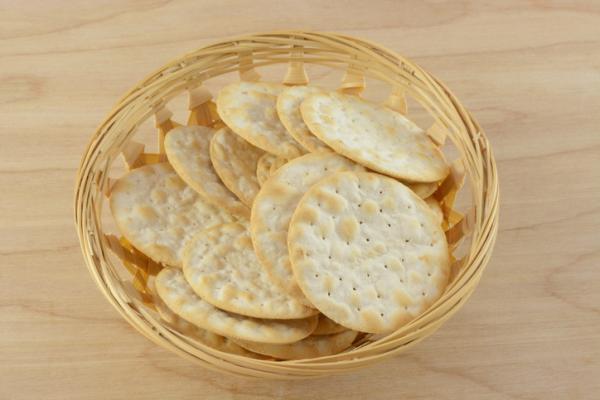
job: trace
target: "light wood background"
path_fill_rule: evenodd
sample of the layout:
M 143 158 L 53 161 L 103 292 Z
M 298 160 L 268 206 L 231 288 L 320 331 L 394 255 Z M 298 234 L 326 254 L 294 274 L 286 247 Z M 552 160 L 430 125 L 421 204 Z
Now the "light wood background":
M 600 2 L 596 1 L 276 1 L 22 1 L 0 0 L 0 399 L 112 399 L 116 398 L 329 399 L 598 399 L 600 391 Z M 123 322 L 93 284 L 82 261 L 73 223 L 73 185 L 78 162 L 88 138 L 119 96 L 142 77 L 175 56 L 227 35 L 286 28 L 302 28 L 334 31 L 367 37 L 414 59 L 449 85 L 485 128 L 497 155 L 502 192 L 501 226 L 494 256 L 475 294 L 465 307 L 435 335 L 404 355 L 350 375 L 305 382 L 285 382 L 238 379 L 203 370 L 152 344 Z

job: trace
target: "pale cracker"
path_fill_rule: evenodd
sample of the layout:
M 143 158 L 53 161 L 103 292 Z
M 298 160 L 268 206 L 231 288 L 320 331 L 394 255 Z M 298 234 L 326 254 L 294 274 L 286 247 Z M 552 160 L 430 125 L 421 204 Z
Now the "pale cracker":
M 404 116 L 381 105 L 372 103 L 355 96 L 333 92 L 325 94 L 312 95 L 301 104 L 301 111 L 304 121 L 313 133 L 337 152 L 376 171 L 401 179 L 423 182 L 431 182 L 440 180 L 448 174 L 449 169 L 441 152 L 429 138 L 425 132 Z
M 304 152 L 300 145 L 289 134 L 277 116 L 276 107 L 277 96 L 287 87 L 279 84 L 255 82 L 238 82 L 226 86 L 219 93 L 216 101 L 218 114 L 225 123 L 235 132 L 254 145 L 266 151 L 288 159 L 294 158 Z
M 219 335 L 201 328 L 183 319 L 169 309 L 159 296 L 155 296 L 154 301 L 157 311 L 161 318 L 169 324 L 179 332 L 188 336 L 207 346 L 223 352 L 239 355 L 252 358 L 262 358 L 263 356 L 257 354 L 249 351 L 239 345 L 229 338 L 224 336 Z
M 313 331 L 311 335 L 327 335 L 339 333 L 348 329 L 341 325 L 340 325 L 328 318 L 324 315 L 320 313 L 318 324 L 314 331 Z
M 359 332 L 353 331 L 345 331 L 340 333 L 329 335 L 324 335 L 310 336 L 298 342 L 287 344 L 275 344 L 261 343 L 239 340 L 235 340 L 239 345 L 253 352 L 270 356 L 278 359 L 291 360 L 314 358 L 336 354 L 350 347 Z
M 249 208 L 244 204 L 225 186 L 216 173 L 211 162 L 209 152 L 210 142 L 216 130 L 202 126 L 182 126 L 169 131 L 164 142 L 165 151 L 169 161 L 173 167 L 185 182 L 204 197 L 208 201 L 217 206 L 225 209 L 234 215 L 247 218 L 249 214 Z
M 338 172 L 325 178 L 310 188 L 300 201 L 290 223 L 288 243 L 294 276 L 307 298 L 327 317 L 348 328 L 365 332 L 380 333 L 392 331 L 420 314 L 441 295 L 448 281 L 449 267 L 448 247 L 444 233 L 426 203 L 400 182 L 376 173 L 360 172 Z
M 176 267 L 182 267 L 182 254 L 185 242 L 200 230 L 234 220 L 228 213 L 208 203 L 183 181 L 168 163 L 159 163 L 144 166 L 133 170 L 117 180 L 111 191 L 110 208 L 120 231 L 132 245 L 156 262 Z
M 260 188 L 256 174 L 257 164 L 260 157 L 265 154 L 262 150 L 252 145 L 242 138 L 234 133 L 228 128 L 223 128 L 215 133 L 210 143 L 210 157 L 213 166 L 217 174 L 228 189 L 232 192 L 245 204 L 250 207 L 256 194 Z
M 428 197 L 428 198 L 424 200 L 431 210 L 435 214 L 436 220 L 440 225 L 441 225 L 444 219 L 444 215 L 441 207 L 438 201 L 433 197 Z
M 252 208 L 250 226 L 252 238 L 258 258 L 273 280 L 277 284 L 293 296 L 306 302 L 305 298 L 294 280 L 290 264 L 287 243 L 288 227 L 291 216 L 298 202 L 309 187 L 325 176 L 335 171 L 355 169 L 362 169 L 362 167 L 343 157 L 331 152 L 329 153 L 311 153 L 295 159 L 278 169 L 276 173 L 265 182 L 256 198 Z
M 303 120 L 300 110 L 301 103 L 308 97 L 315 94 L 324 93 L 323 89 L 313 86 L 293 86 L 286 89 L 278 96 L 277 103 L 277 112 L 281 121 L 291 136 L 307 150 L 311 152 L 328 151 L 332 149 L 310 132 Z
M 158 295 L 173 312 L 189 322 L 201 328 L 220 335 L 228 337 L 266 343 L 291 343 L 307 337 L 316 328 L 318 317 L 314 316 L 302 319 L 286 320 L 270 320 L 247 317 L 227 312 L 215 307 L 196 295 L 192 288 L 186 281 L 182 271 L 170 268 L 165 268 L 156 276 L 156 287 Z
M 304 318 L 319 313 L 314 308 L 308 307 L 285 292 L 273 283 L 256 257 L 247 228 L 237 223 L 231 223 L 218 226 L 198 233 L 188 244 L 184 252 L 184 263 L 183 270 L 186 278 L 193 290 L 206 301 L 226 311 L 257 318 L 284 319 Z

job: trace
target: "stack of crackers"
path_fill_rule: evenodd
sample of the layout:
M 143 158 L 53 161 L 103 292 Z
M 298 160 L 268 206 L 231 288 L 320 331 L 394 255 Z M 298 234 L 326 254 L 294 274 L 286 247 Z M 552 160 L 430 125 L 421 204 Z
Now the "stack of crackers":
M 156 307 L 161 317 L 177 329 L 218 350 L 250 357 L 286 360 L 326 356 L 350 349 L 361 333 L 389 334 L 419 315 L 441 296 L 449 280 L 450 260 L 440 206 L 432 195 L 450 171 L 440 150 L 422 129 L 398 112 L 356 96 L 309 86 L 289 87 L 272 83 L 240 82 L 226 86 L 217 94 L 216 105 L 222 127 L 178 126 L 166 133 L 164 148 L 168 161 L 150 164 L 131 170 L 113 185 L 110 198 L 111 211 L 124 238 L 138 250 L 163 267 L 155 279 Z

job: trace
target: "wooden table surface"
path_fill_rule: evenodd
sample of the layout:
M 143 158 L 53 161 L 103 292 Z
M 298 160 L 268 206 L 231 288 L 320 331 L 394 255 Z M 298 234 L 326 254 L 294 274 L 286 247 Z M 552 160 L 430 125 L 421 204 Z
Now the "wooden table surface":
M 3 0 L 0 9 L 0 399 L 222 398 L 227 399 L 285 398 L 290 399 L 598 399 L 600 391 L 600 3 L 596 1 L 329 1 L 219 1 L 117 0 L 24 2 Z M 178 55 L 222 37 L 249 32 L 298 27 L 347 33 L 373 40 L 410 57 L 448 84 L 486 129 L 498 161 L 501 186 L 501 226 L 494 255 L 477 291 L 463 309 L 433 336 L 405 354 L 353 374 L 305 382 L 251 380 L 225 376 L 196 367 L 148 341 L 125 323 L 98 291 L 84 266 L 73 223 L 73 186 L 77 166 L 89 136 L 120 95 L 149 72 Z

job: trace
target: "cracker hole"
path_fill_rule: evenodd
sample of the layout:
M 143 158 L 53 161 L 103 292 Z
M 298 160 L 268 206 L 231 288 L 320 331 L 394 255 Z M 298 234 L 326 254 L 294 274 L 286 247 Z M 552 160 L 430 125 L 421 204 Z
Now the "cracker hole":
M 370 242 L 370 238 L 366 238 L 366 241 L 369 242 Z
M 429 271 L 427 274 L 428 277 L 431 277 L 432 275 Z
M 331 261 L 332 257 L 331 254 L 330 256 L 329 254 L 328 259 L 330 259 Z
M 364 222 L 363 221 L 359 221 L 359 223 L 361 226 Z
M 405 243 L 409 243 L 411 241 L 409 239 L 405 239 Z
M 347 241 L 346 244 L 349 245 L 351 244 Z
M 362 204 L 358 204 L 358 208 L 361 208 Z
M 357 311 L 361 311 L 361 308 L 359 307 L 356 308 Z
M 356 291 L 357 290 L 356 287 L 351 288 L 354 290 L 352 291 Z
M 379 194 L 383 194 L 383 191 L 381 190 L 380 189 Z
M 430 242 L 430 247 L 433 247 L 434 246 L 433 241 L 431 244 Z
M 420 225 L 423 229 L 424 225 L 422 222 Z
M 378 292 L 377 294 L 377 298 L 380 299 L 382 297 Z
M 424 292 L 420 293 L 423 295 L 421 296 L 426 296 L 426 293 Z
M 341 277 L 339 277 L 339 281 L 343 281 L 343 278 Z
M 380 316 L 383 317 L 384 315 L 384 313 L 380 313 Z
M 404 308 L 406 310 L 408 310 L 408 306 L 405 305 Z
M 384 211 L 380 208 L 379 211 L 381 213 Z
M 387 226 L 391 228 L 392 225 L 389 223 L 387 223 Z
M 314 275 L 316 279 L 317 278 L 319 277 L 319 274 L 316 274 Z
M 386 264 L 384 264 L 384 268 L 387 269 L 388 269 L 388 265 Z
M 329 292 L 326 294 L 329 296 L 331 296 L 331 293 Z

